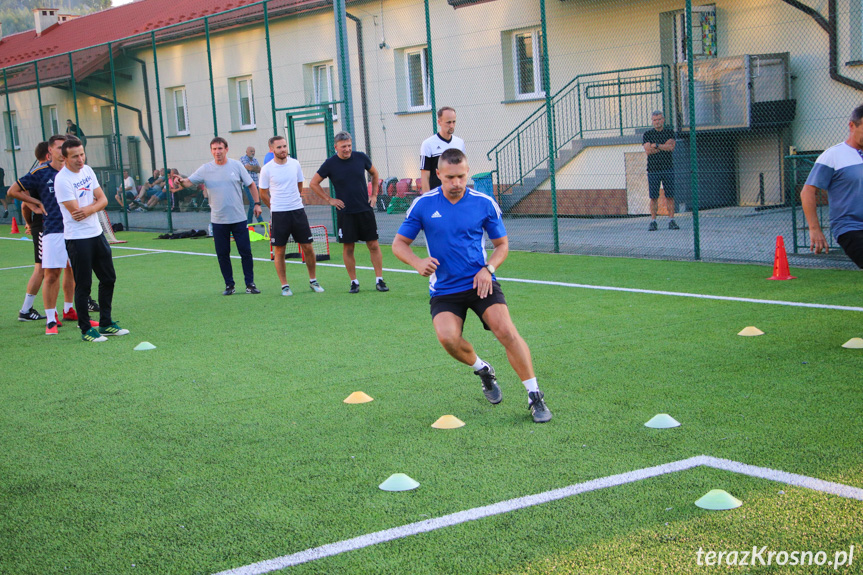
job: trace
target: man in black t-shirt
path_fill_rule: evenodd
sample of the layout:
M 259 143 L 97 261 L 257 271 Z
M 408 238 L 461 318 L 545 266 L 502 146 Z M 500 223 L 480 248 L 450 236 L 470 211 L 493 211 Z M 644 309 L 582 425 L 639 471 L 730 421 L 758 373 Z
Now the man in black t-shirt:
M 675 230 L 680 229 L 674 219 L 675 208 L 674 193 L 674 178 L 672 158 L 672 153 L 675 147 L 674 131 L 664 127 L 665 118 L 661 111 L 653 111 L 651 119 L 654 128 L 643 133 L 643 147 L 647 155 L 647 170 L 649 190 L 651 220 L 647 231 L 656 231 L 658 228 L 656 220 L 660 187 L 661 182 L 664 191 L 667 212 L 670 218 L 668 229 Z
M 389 290 L 382 276 L 382 254 L 379 246 L 377 226 L 374 212 L 379 182 L 379 174 L 368 156 L 361 152 L 352 152 L 352 136 L 343 130 L 334 137 L 336 154 L 325 161 L 315 174 L 310 183 L 311 190 L 330 205 L 337 209 L 338 241 L 343 244 L 343 257 L 346 269 L 351 280 L 350 293 L 359 293 L 359 282 L 357 278 L 354 249 L 356 241 L 364 241 L 368 247 L 372 264 L 376 275 L 376 290 L 384 292 Z M 331 197 L 324 192 L 321 183 L 326 178 L 330 178 L 330 187 L 335 189 L 335 197 Z M 367 188 L 365 174 L 367 170 L 372 178 L 371 194 Z

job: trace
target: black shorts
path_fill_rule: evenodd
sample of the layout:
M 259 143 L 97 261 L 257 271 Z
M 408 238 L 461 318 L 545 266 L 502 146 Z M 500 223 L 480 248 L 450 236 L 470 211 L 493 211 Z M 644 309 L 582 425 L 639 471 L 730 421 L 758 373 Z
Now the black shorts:
M 379 239 L 374 210 L 370 210 L 357 213 L 344 213 L 341 211 L 337 212 L 338 235 L 338 243 L 354 243 L 358 241 L 373 241 Z
M 34 251 L 34 263 L 41 265 L 42 261 L 42 237 L 43 233 L 42 228 L 35 228 L 31 227 L 31 232 L 33 241 Z
M 442 312 L 450 312 L 461 318 L 463 322 L 466 320 L 467 310 L 471 309 L 481 320 L 485 329 L 490 330 L 488 326 L 482 319 L 484 312 L 494 304 L 501 304 L 506 305 L 506 301 L 500 285 L 497 281 L 492 281 L 492 294 L 483 299 L 479 297 L 476 288 L 452 294 L 433 296 L 430 300 L 430 311 L 432 318 Z
M 660 194 L 660 183 L 661 181 L 665 197 L 670 199 L 674 197 L 675 187 L 674 176 L 674 172 L 670 170 L 665 170 L 656 172 L 648 172 L 649 199 L 658 199 Z
M 292 236 L 294 241 L 299 244 L 308 244 L 313 242 L 313 238 L 308 219 L 304 209 L 297 210 L 272 212 L 271 217 L 270 233 L 271 237 L 271 245 L 281 247 L 287 244 L 289 236 Z
M 859 268 L 863 269 L 863 231 L 851 231 L 844 233 L 837 238 L 837 241 L 847 255 Z

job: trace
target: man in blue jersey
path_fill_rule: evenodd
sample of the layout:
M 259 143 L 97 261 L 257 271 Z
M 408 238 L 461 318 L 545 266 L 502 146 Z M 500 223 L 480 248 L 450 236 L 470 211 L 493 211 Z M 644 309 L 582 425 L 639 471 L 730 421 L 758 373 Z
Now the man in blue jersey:
M 481 379 L 485 396 L 493 405 L 503 400 L 493 367 L 478 357 L 472 346 L 463 336 L 463 326 L 469 308 L 479 317 L 486 329 L 492 331 L 505 348 L 511 365 L 528 391 L 528 405 L 535 423 L 547 422 L 553 417 L 538 386 L 529 349 L 513 324 L 504 296 L 494 274 L 508 256 L 508 239 L 499 206 L 491 197 L 466 187 L 469 170 L 466 156 L 459 149 L 447 149 L 440 157 L 436 170 L 442 185 L 417 198 L 409 210 L 393 242 L 392 248 L 394 255 L 430 279 L 430 308 L 437 337 L 444 348 L 452 357 L 471 367 Z M 418 257 L 409 246 L 421 230 L 425 232 L 429 256 L 425 258 Z M 486 257 L 483 240 L 484 230 L 495 248 L 490 257 Z
M 836 145 L 823 152 L 818 158 L 801 192 L 801 202 L 810 232 L 811 250 L 817 254 L 828 252 L 828 246 L 818 218 L 816 197 L 818 189 L 827 191 L 830 211 L 830 229 L 833 236 L 848 256 L 858 267 L 863 268 L 863 105 L 853 110 L 849 123 L 849 135 L 845 142 Z

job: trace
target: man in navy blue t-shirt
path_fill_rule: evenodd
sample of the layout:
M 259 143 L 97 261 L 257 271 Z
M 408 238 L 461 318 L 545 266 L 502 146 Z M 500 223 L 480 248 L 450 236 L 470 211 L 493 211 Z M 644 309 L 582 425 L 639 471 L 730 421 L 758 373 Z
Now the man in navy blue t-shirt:
M 468 308 L 473 311 L 504 346 L 511 365 L 528 391 L 528 406 L 535 422 L 548 422 L 552 416 L 538 387 L 529 348 L 513 324 L 504 296 L 494 274 L 508 256 L 508 240 L 499 205 L 491 197 L 466 187 L 469 170 L 466 156 L 459 149 L 448 149 L 440 156 L 436 171 L 442 185 L 417 198 L 409 210 L 393 242 L 392 248 L 394 255 L 430 279 L 430 308 L 437 337 L 444 348 L 454 358 L 471 367 L 481 379 L 485 396 L 493 405 L 503 400 L 493 367 L 478 357 L 473 347 L 462 335 Z M 425 233 L 429 257 L 421 258 L 409 247 L 421 230 Z M 484 230 L 494 246 L 490 259 L 486 257 L 483 239 Z
M 335 135 L 335 155 L 327 159 L 316 172 L 310 183 L 311 190 L 329 204 L 337 209 L 338 241 L 343 244 L 343 257 L 346 269 L 351 280 L 350 293 L 359 293 L 359 282 L 357 278 L 354 249 L 356 241 L 364 241 L 368 247 L 372 264 L 376 275 L 376 289 L 384 293 L 389 290 L 382 276 L 382 255 L 378 241 L 378 234 L 374 210 L 379 182 L 379 173 L 365 153 L 352 151 L 352 139 L 350 133 L 342 131 Z M 324 192 L 321 183 L 328 178 L 335 191 L 335 198 L 331 197 Z M 366 170 L 372 176 L 371 194 L 368 193 L 365 175 Z

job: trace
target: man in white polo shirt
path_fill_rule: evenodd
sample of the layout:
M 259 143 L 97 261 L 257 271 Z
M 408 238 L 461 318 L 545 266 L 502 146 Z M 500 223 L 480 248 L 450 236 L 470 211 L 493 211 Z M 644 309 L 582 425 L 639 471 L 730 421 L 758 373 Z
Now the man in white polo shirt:
M 422 143 L 420 157 L 421 193 L 425 194 L 441 185 L 441 181 L 437 174 L 438 159 L 445 150 L 453 148 L 465 152 L 465 144 L 462 139 L 454 135 L 456 120 L 456 112 L 452 107 L 444 106 L 437 111 L 437 121 L 439 128 L 438 132 L 428 138 Z
M 261 169 L 259 182 L 261 198 L 271 211 L 271 244 L 273 248 L 275 268 L 282 286 L 281 292 L 284 297 L 293 295 L 286 277 L 285 252 L 288 239 L 291 235 L 302 250 L 309 275 L 309 285 L 312 290 L 318 293 L 325 291 L 316 280 L 316 258 L 313 248 L 313 237 L 303 204 L 301 195 L 304 179 L 300 164 L 297 160 L 289 157 L 285 137 L 276 136 L 269 139 L 269 146 L 275 157 Z
M 61 149 L 66 164 L 55 177 L 54 184 L 55 195 L 63 216 L 65 241 L 75 280 L 75 306 L 78 310 L 78 324 L 85 342 L 106 342 L 106 336 L 119 336 L 128 334 L 129 330 L 120 328 L 111 318 L 112 301 L 116 276 L 112 260 L 111 249 L 105 237 L 96 214 L 107 205 L 107 200 L 93 170 L 85 164 L 86 158 L 83 144 L 74 137 L 64 141 Z M 91 326 L 89 319 L 88 302 L 91 290 L 93 272 L 99 280 L 98 298 L 100 310 L 100 319 L 98 329 Z

